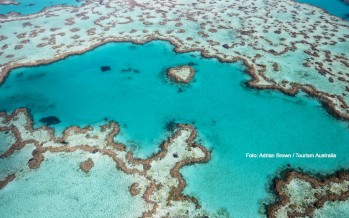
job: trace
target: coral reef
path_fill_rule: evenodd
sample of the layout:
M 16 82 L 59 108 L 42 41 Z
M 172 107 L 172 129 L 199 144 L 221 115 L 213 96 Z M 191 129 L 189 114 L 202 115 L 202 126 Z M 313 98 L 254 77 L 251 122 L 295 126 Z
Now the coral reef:
M 190 66 L 182 66 L 178 67 L 173 67 L 168 70 L 167 75 L 171 80 L 177 83 L 189 83 L 192 78 L 193 77 L 195 72 L 194 70 L 195 69 Z
M 81 54 L 97 46 L 110 42 L 127 41 L 137 43 L 145 43 L 152 40 L 165 40 L 174 45 L 176 52 L 200 51 L 203 57 L 214 58 L 227 62 L 242 61 L 247 67 L 247 71 L 252 77 L 249 86 L 264 89 L 276 89 L 293 96 L 299 91 L 303 91 L 321 100 L 329 107 L 331 112 L 345 119 L 349 119 L 349 96 L 348 75 L 349 63 L 348 51 L 349 43 L 349 23 L 339 18 L 328 14 L 323 10 L 309 5 L 287 0 L 238 0 L 233 2 L 224 0 L 179 2 L 170 0 L 159 0 L 149 1 L 141 0 L 115 1 L 108 0 L 102 1 L 88 0 L 82 5 L 77 7 L 71 6 L 57 6 L 48 8 L 39 13 L 25 16 L 13 13 L 0 17 L 0 28 L 8 30 L 0 34 L 0 82 L 4 80 L 11 69 L 22 66 L 30 66 L 49 63 L 73 54 Z
M 143 217 L 161 217 L 165 216 L 170 217 L 178 217 L 187 214 L 199 215 L 206 213 L 200 207 L 198 200 L 193 197 L 183 195 L 182 192 L 186 184 L 180 172 L 181 168 L 187 165 L 206 162 L 210 159 L 210 152 L 200 145 L 195 142 L 196 132 L 192 126 L 186 125 L 178 125 L 172 136 L 165 141 L 160 146 L 160 151 L 147 159 L 142 159 L 133 157 L 133 153 L 123 145 L 114 141 L 114 137 L 119 131 L 118 125 L 114 122 L 110 122 L 97 128 L 88 127 L 82 128 L 76 126 L 70 127 L 65 130 L 62 137 L 56 137 L 53 130 L 46 126 L 34 130 L 32 120 L 26 109 L 21 108 L 9 115 L 5 113 L 0 113 L 0 130 L 14 135 L 15 141 L 4 153 L 0 154 L 0 158 L 5 159 L 10 157 L 14 154 L 21 151 L 27 146 L 33 146 L 32 156 L 28 161 L 28 167 L 33 170 L 38 169 L 45 159 L 46 153 L 50 152 L 51 154 L 69 152 L 84 152 L 92 155 L 98 153 L 110 158 L 115 162 L 117 168 L 127 174 L 134 176 L 135 183 L 130 186 L 130 191 L 133 196 L 140 194 L 148 206 L 148 210 L 143 212 Z M 16 179 L 16 172 L 6 175 L 4 179 L 0 180 L 0 189 L 6 188 L 7 184 Z M 91 157 L 84 162 L 80 164 L 81 170 L 87 174 L 94 165 Z M 173 154 L 177 154 L 175 158 Z
M 12 5 L 17 5 L 20 3 L 13 0 L 0 0 L 0 5 L 9 5 L 14 4 Z
M 279 200 L 267 208 L 267 216 L 271 218 L 284 217 L 314 217 L 314 213 L 315 209 L 323 207 L 326 202 L 344 201 L 349 198 L 349 171 L 339 171 L 332 175 L 326 176 L 322 176 L 322 178 L 316 178 L 304 173 L 293 170 L 285 172 L 283 178 L 275 181 L 274 190 Z
M 90 158 L 88 158 L 88 159 L 80 164 L 80 168 L 83 172 L 87 173 L 93 168 L 94 164 L 93 160 Z

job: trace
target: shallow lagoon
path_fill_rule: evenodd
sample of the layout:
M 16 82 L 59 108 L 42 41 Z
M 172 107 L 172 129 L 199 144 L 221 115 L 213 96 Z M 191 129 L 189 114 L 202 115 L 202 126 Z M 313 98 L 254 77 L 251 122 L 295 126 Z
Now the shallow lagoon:
M 244 72 L 244 67 L 239 63 L 221 63 L 215 59 L 204 59 L 197 53 L 176 54 L 169 43 L 157 41 L 141 45 L 134 45 L 130 43 L 110 43 L 82 55 L 73 56 L 49 65 L 29 68 L 21 68 L 14 70 L 0 88 L 0 110 L 12 111 L 19 107 L 29 107 L 37 127 L 43 125 L 39 121 L 42 117 L 57 116 L 62 122 L 53 126 L 58 132 L 71 125 L 85 125 L 101 123 L 105 120 L 116 120 L 121 126 L 121 133 L 116 139 L 132 147 L 139 156 L 146 156 L 157 150 L 159 144 L 169 133 L 165 127 L 170 121 L 193 124 L 198 130 L 199 141 L 205 146 L 212 149 L 212 160 L 207 164 L 188 167 L 182 170 L 188 185 L 184 192 L 198 197 L 204 208 L 214 211 L 224 207 L 235 217 L 256 217 L 263 201 L 270 196 L 266 190 L 271 178 L 288 163 L 295 167 L 301 167 L 306 170 L 326 172 L 347 166 L 349 162 L 349 134 L 348 123 L 336 120 L 323 109 L 318 101 L 301 94 L 295 97 L 286 96 L 274 91 L 249 89 L 244 85 L 249 78 Z M 246 152 L 255 153 L 291 153 L 295 152 L 304 153 L 337 153 L 337 159 L 249 159 L 245 157 Z M 197 72 L 191 85 L 177 85 L 168 81 L 165 74 L 167 68 L 190 63 Z M 101 71 L 101 66 L 110 66 L 110 71 Z
M 21 4 L 13 5 L 14 4 L 6 5 L 0 5 L 0 14 L 6 14 L 12 12 L 16 12 L 20 14 L 25 15 L 37 13 L 43 10 L 44 8 L 53 6 L 58 5 L 63 5 L 78 6 L 82 5 L 84 1 L 70 0 L 52 0 L 48 1 L 44 0 L 15 0 L 15 1 L 20 3 Z
M 47 7 L 58 5 L 63 5 L 78 6 L 83 4 L 84 0 L 53 0 L 49 1 L 27 0 L 15 0 L 21 4 L 16 5 L 0 5 L 0 14 L 6 14 L 12 12 L 16 12 L 24 15 L 37 13 Z M 297 2 L 306 3 L 323 9 L 327 11 L 331 14 L 349 20 L 349 5 L 344 3 L 342 0 L 296 0 Z
M 93 169 L 87 174 L 78 169 L 80 162 L 85 161 L 88 155 L 80 153 L 67 153 L 63 154 L 49 154 L 38 170 L 27 172 L 25 169 L 16 174 L 16 179 L 7 185 L 6 188 L 0 191 L 0 213 L 1 217 L 11 217 L 15 218 L 28 217 L 43 217 L 47 218 L 68 217 L 76 218 L 83 217 L 141 217 L 140 208 L 144 207 L 144 202 L 140 196 L 132 197 L 128 188 L 131 178 L 115 168 L 115 162 L 105 156 L 97 155 L 93 157 L 94 165 Z M 15 154 L 9 161 L 0 159 L 0 172 L 10 164 L 13 168 L 23 166 L 31 155 L 31 150 L 28 145 L 19 155 Z M 20 160 L 24 160 L 22 164 Z

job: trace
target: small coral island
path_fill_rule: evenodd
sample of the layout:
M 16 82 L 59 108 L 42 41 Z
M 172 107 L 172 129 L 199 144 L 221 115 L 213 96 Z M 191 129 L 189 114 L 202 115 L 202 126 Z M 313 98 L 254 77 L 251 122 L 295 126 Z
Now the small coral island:
M 195 73 L 193 68 L 190 66 L 185 65 L 183 66 L 177 67 L 173 67 L 167 70 L 167 76 L 173 81 L 177 83 L 189 83 Z

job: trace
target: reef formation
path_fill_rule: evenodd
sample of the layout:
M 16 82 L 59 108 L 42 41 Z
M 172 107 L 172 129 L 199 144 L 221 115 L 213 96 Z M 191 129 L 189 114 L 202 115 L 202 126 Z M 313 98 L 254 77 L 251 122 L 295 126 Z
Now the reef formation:
M 46 153 L 56 154 L 70 152 L 84 152 L 92 156 L 80 164 L 81 170 L 85 173 L 89 173 L 94 164 L 91 158 L 97 153 L 110 158 L 114 161 L 117 168 L 126 174 L 132 175 L 135 182 L 130 185 L 130 191 L 133 196 L 137 195 L 141 195 L 147 206 L 143 211 L 142 217 L 169 217 L 194 216 L 203 216 L 206 212 L 200 209 L 200 205 L 197 199 L 181 194 L 186 184 L 186 183 L 179 171 L 183 167 L 191 164 L 207 162 L 210 158 L 210 152 L 202 146 L 194 141 L 196 135 L 196 131 L 192 126 L 186 125 L 178 125 L 171 137 L 161 144 L 159 152 L 146 159 L 135 158 L 132 152 L 123 145 L 114 141 L 114 137 L 119 131 L 119 126 L 114 122 L 110 122 L 97 128 L 88 127 L 82 128 L 74 126 L 65 130 L 62 137 L 56 137 L 53 129 L 45 126 L 34 130 L 32 120 L 26 109 L 18 109 L 11 114 L 0 113 L 0 131 L 8 135 L 12 138 L 13 143 L 8 146 L 7 150 L 0 155 L 0 159 L 6 159 L 28 147 L 32 148 L 32 157 L 28 159 L 27 166 L 22 166 L 22 168 L 28 168 L 34 170 L 40 167 L 45 158 Z M 9 169 L 8 175 L 1 175 L 5 177 L 0 179 L 0 190 L 5 188 L 11 182 L 16 181 L 16 175 L 21 169 Z
M 181 66 L 179 67 L 173 67 L 168 70 L 167 75 L 171 80 L 177 83 L 189 83 L 195 73 L 194 68 L 193 68 L 190 66 Z
M 9 5 L 14 4 L 12 5 L 17 5 L 20 3 L 12 0 L 0 0 L 0 5 Z
M 13 13 L 0 17 L 0 28 L 8 30 L 0 34 L 0 83 L 4 80 L 11 69 L 22 66 L 30 66 L 53 62 L 72 54 L 80 54 L 97 46 L 110 42 L 130 41 L 136 43 L 144 43 L 155 39 L 170 41 L 175 47 L 175 52 L 200 51 L 204 57 L 211 57 L 227 62 L 243 61 L 252 79 L 248 85 L 258 88 L 276 89 L 293 96 L 300 90 L 318 98 L 325 103 L 333 113 L 345 119 L 349 119 L 349 85 L 349 59 L 347 50 L 349 46 L 349 24 L 340 18 L 333 16 L 318 8 L 309 5 L 287 0 L 237 0 L 232 2 L 227 0 L 207 1 L 191 1 L 183 2 L 168 0 L 144 1 L 146 0 L 110 1 L 88 0 L 79 7 L 61 5 L 48 8 L 39 13 L 25 16 Z
M 298 91 L 302 91 L 320 99 L 338 116 L 349 120 L 349 58 L 348 54 L 349 42 L 349 24 L 340 18 L 330 15 L 316 7 L 287 0 L 237 0 L 232 2 L 228 0 L 206 1 L 192 0 L 184 3 L 170 0 L 156 0 L 152 1 L 138 0 L 88 0 L 79 7 L 61 5 L 44 9 L 40 13 L 23 16 L 16 13 L 0 16 L 0 28 L 6 30 L 0 33 L 0 84 L 12 69 L 24 66 L 32 66 L 50 63 L 73 54 L 80 54 L 106 43 L 126 41 L 137 43 L 144 43 L 154 40 L 165 40 L 174 45 L 176 52 L 200 51 L 203 57 L 214 58 L 224 62 L 243 61 L 252 79 L 248 84 L 253 87 L 263 89 L 275 89 L 294 96 Z M 129 185 L 130 193 L 134 196 L 141 195 L 147 206 L 143 212 L 142 217 L 161 217 L 206 216 L 206 212 L 200 209 L 200 204 L 194 197 L 184 196 L 182 192 L 186 184 L 179 171 L 185 165 L 206 162 L 210 159 L 210 152 L 195 142 L 196 132 L 194 128 L 188 125 L 178 125 L 171 137 L 160 145 L 160 151 L 147 159 L 135 158 L 132 152 L 123 145 L 114 141 L 114 136 L 119 132 L 119 126 L 114 121 L 97 128 L 88 127 L 84 128 L 73 126 L 65 130 L 62 137 L 56 137 L 53 129 L 46 127 L 34 129 L 31 117 L 25 109 L 18 109 L 12 114 L 0 113 L 0 131 L 9 134 L 14 141 L 0 156 L 3 160 L 26 147 L 32 147 L 32 156 L 28 161 L 27 167 L 32 170 L 38 169 L 45 159 L 45 153 L 84 152 L 93 155 L 98 153 L 110 158 L 115 162 L 117 168 L 127 174 L 134 176 L 135 182 Z M 287 174 L 284 179 L 276 182 L 275 189 L 280 201 L 268 207 L 268 217 L 301 216 L 312 216 L 315 209 L 323 206 L 325 202 L 344 200 L 348 198 L 349 174 L 345 173 L 319 180 L 308 175 L 294 171 Z M 17 168 L 0 178 L 0 189 L 4 189 L 10 183 L 16 180 Z M 94 166 L 93 159 L 88 159 L 79 165 L 83 173 L 88 173 Z M 8 0 L 1 0 L 0 4 L 12 4 L 16 2 Z M 112 70 L 106 66 L 102 66 L 101 72 Z M 186 73 L 185 82 L 191 76 Z
M 304 173 L 292 170 L 284 172 L 282 178 L 275 181 L 273 189 L 279 200 L 267 208 L 267 216 L 271 218 L 288 217 L 314 217 L 314 212 L 315 210 L 323 207 L 325 203 L 330 202 L 346 201 L 349 197 L 349 171 L 339 171 L 334 174 L 327 176 L 320 176 L 323 178 L 316 178 Z

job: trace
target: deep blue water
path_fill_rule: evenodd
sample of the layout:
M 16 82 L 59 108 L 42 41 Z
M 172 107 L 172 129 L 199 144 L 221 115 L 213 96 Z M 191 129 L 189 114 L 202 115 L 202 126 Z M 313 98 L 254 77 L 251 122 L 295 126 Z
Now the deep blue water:
M 329 13 L 336 16 L 340 17 L 344 19 L 349 20 L 349 4 L 344 3 L 342 0 L 295 0 L 299 2 L 305 3 L 316 6 L 325 10 Z
M 102 123 L 105 119 L 118 121 L 121 126 L 121 133 L 116 139 L 134 148 L 139 156 L 146 156 L 157 150 L 159 143 L 169 134 L 165 128 L 167 122 L 171 121 L 194 124 L 198 131 L 198 141 L 213 151 L 210 163 L 183 168 L 182 172 L 189 185 L 184 191 L 197 197 L 204 207 L 214 211 L 224 207 L 235 217 L 256 217 L 262 201 L 269 196 L 266 190 L 268 183 L 277 171 L 289 164 L 295 167 L 322 172 L 327 172 L 349 165 L 349 134 L 348 123 L 339 121 L 330 116 L 316 100 L 303 95 L 292 97 L 273 91 L 252 90 L 245 87 L 245 82 L 250 79 L 244 72 L 244 67 L 239 63 L 232 64 L 221 63 L 215 59 L 202 59 L 198 53 L 176 54 L 169 43 L 157 41 L 142 45 L 134 45 L 130 43 L 110 43 L 97 48 L 82 55 L 73 56 L 49 65 L 13 70 L 3 85 L 0 86 L 0 110 L 12 111 L 20 107 L 28 107 L 33 116 L 36 126 L 42 125 L 39 121 L 42 117 L 57 116 L 62 122 L 54 126 L 59 132 L 70 125 L 84 125 Z M 337 154 L 337 159 L 246 159 L 246 152 L 254 153 L 267 152 L 291 153 L 296 152 L 332 152 Z M 196 74 L 190 85 L 177 85 L 168 81 L 165 74 L 167 68 L 189 63 L 195 68 Z M 110 71 L 101 72 L 101 66 L 110 66 Z
M 37 13 L 43 10 L 44 8 L 56 5 L 66 5 L 77 6 L 81 5 L 84 1 L 70 0 L 48 0 L 50 1 L 42 0 L 16 0 L 14 1 L 21 3 L 17 5 L 0 5 L 0 14 L 6 14 L 10 12 L 16 12 L 24 15 Z

